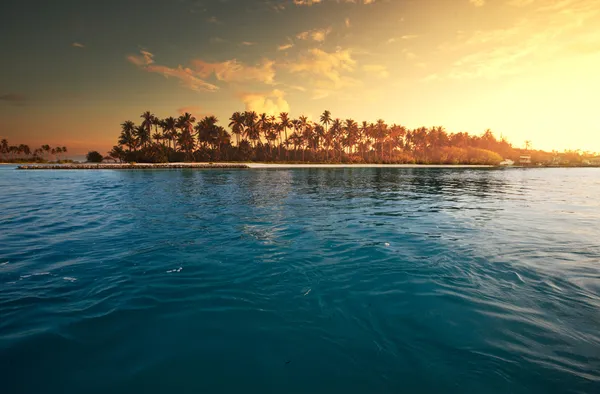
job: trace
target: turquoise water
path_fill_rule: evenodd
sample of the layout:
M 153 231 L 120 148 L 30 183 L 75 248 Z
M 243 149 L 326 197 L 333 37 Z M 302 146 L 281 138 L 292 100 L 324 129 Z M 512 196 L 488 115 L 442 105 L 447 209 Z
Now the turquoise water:
M 0 166 L 0 386 L 2 393 L 453 393 L 600 393 L 600 170 L 591 169 L 371 169 L 84 171 L 19 171 Z

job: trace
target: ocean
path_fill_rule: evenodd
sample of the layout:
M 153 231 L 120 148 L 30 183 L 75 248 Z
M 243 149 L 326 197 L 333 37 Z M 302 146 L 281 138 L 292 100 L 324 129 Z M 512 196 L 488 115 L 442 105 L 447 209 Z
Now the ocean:
M 514 169 L 360 168 L 332 169 L 16 171 L 13 166 L 0 166 L 0 389 L 2 393 L 482 393 L 600 393 L 600 169 Z

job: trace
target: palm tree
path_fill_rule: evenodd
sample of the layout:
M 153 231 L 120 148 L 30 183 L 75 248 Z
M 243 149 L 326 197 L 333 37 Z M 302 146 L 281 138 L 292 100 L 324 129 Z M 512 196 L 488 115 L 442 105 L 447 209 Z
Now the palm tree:
M 47 145 L 42 145 L 41 147 L 42 151 L 46 154 L 48 154 L 51 150 L 50 146 L 46 144 Z
M 365 150 L 370 147 L 370 126 L 368 122 L 364 120 L 359 128 L 359 139 L 360 143 L 361 155 L 366 162 L 367 159 L 365 156 Z
M 147 128 L 141 125 L 135 127 L 134 132 L 134 133 L 137 138 L 139 145 L 143 147 L 146 147 L 150 141 L 150 134 Z
M 328 159 L 328 150 L 329 146 L 331 143 L 331 138 L 329 138 L 329 125 L 332 121 L 331 113 L 329 110 L 325 110 L 321 115 L 320 118 L 320 122 L 324 127 L 325 128 L 324 132 L 326 147 L 325 145 L 327 161 Z
M 267 135 L 270 131 L 270 127 L 268 117 L 265 113 L 261 113 L 258 118 L 257 125 L 259 136 L 260 139 L 260 133 L 262 132 L 269 147 L 269 152 L 270 150 L 270 144 Z
M 336 118 L 332 123 L 332 125 L 328 132 L 330 141 L 334 148 L 333 154 L 333 158 L 335 161 L 335 151 L 338 150 L 339 146 L 339 136 L 341 135 L 342 131 L 342 123 L 340 119 Z M 340 161 L 341 159 L 341 151 L 340 153 Z
M 140 142 L 144 147 L 150 142 L 151 138 L 152 126 L 156 124 L 156 118 L 150 111 L 146 111 L 140 116 L 143 120 L 141 126 L 144 131 L 142 134 L 144 138 L 140 137 Z M 138 130 L 138 133 L 141 133 L 141 130 Z
M 162 123 L 163 132 L 165 137 L 169 142 L 169 146 L 173 143 L 173 149 L 176 149 L 176 141 L 178 137 L 177 124 L 177 120 L 172 117 L 168 117 L 163 120 Z
M 153 116 L 152 121 L 152 125 L 154 125 L 155 129 L 155 136 L 158 132 L 158 127 L 162 125 L 162 120 L 159 118 L 155 116 Z M 162 136 L 161 138 L 158 139 L 162 139 Z
M 281 112 L 279 115 L 280 125 L 284 133 L 285 138 L 284 142 L 288 140 L 287 129 L 291 127 L 292 125 L 287 112 Z M 288 157 L 288 153 L 286 148 L 286 158 Z
M 194 129 L 197 135 L 198 143 L 202 143 L 203 148 L 210 144 L 214 148 L 216 147 L 218 150 L 219 144 L 219 132 L 217 124 L 219 120 L 214 116 L 207 116 L 197 123 Z
M 116 160 L 118 159 L 121 162 L 123 162 L 125 156 L 125 152 L 121 146 L 113 146 L 113 148 L 108 152 L 108 156 Z
M 178 143 L 186 153 L 186 160 L 189 160 L 191 156 L 191 152 L 195 144 L 194 143 L 193 131 L 194 125 L 193 125 L 196 120 L 191 114 L 186 112 L 186 113 L 180 116 L 177 121 L 177 126 L 181 131 Z
M 4 161 L 6 159 L 9 149 L 9 147 L 7 139 L 2 139 L 0 142 L 0 152 L 2 153 Z
M 254 111 L 245 111 L 244 114 L 244 119 L 245 129 L 246 135 L 248 139 L 254 142 L 254 148 L 256 148 L 257 143 L 260 139 L 260 131 L 257 124 L 258 118 L 258 114 Z
M 232 132 L 236 137 L 236 143 L 239 151 L 240 145 L 240 137 L 244 132 L 244 121 L 245 119 L 243 114 L 239 112 L 236 112 L 231 115 L 229 126 L 232 130 Z
M 376 135 L 377 141 L 380 146 L 380 156 L 383 161 L 383 149 L 384 141 L 386 137 L 387 133 L 387 126 L 384 120 L 382 119 L 378 119 L 375 128 L 376 126 Z
M 225 145 L 229 145 L 231 142 L 231 135 L 221 126 L 216 126 L 217 135 L 216 140 L 217 151 L 220 157 L 221 147 L 221 146 Z
M 126 121 L 121 124 L 121 134 L 119 140 L 119 144 L 127 146 L 129 152 L 135 151 L 138 142 L 135 134 L 136 128 L 135 124 L 131 121 Z
M 325 160 L 343 160 L 346 156 L 359 155 L 364 161 L 396 161 L 401 160 L 424 163 L 433 162 L 469 162 L 483 160 L 468 156 L 466 148 L 477 148 L 490 150 L 506 157 L 516 153 L 510 143 L 503 139 L 497 140 L 489 129 L 482 136 L 472 136 L 466 133 L 448 134 L 443 127 L 421 128 L 410 130 L 396 124 L 389 126 L 380 118 L 375 124 L 364 121 L 360 126 L 351 118 L 344 120 L 332 119 L 330 111 L 326 110 L 319 117 L 318 122 L 312 122 L 305 116 L 292 120 L 286 112 L 281 112 L 278 117 L 264 114 L 258 115 L 255 111 L 234 112 L 229 119 L 229 126 L 236 137 L 238 157 L 246 159 L 264 157 L 270 160 L 283 160 L 281 149 L 286 149 L 285 159 L 289 158 L 290 146 L 294 146 L 294 160 L 298 160 L 298 149 L 302 149 L 302 161 L 316 161 L 325 156 Z M 197 145 L 202 149 L 212 149 L 211 157 L 217 160 L 224 158 L 231 152 L 231 137 L 214 116 L 206 116 L 195 125 L 195 118 L 188 112 L 177 119 L 172 117 L 160 120 L 148 111 L 141 115 L 143 121 L 140 127 L 129 121 L 123 123 L 118 145 L 121 151 L 127 146 L 129 153 L 143 147 L 144 157 L 150 160 L 164 160 L 167 146 L 186 152 L 185 160 L 191 160 Z M 4 155 L 31 155 L 24 145 L 10 146 L 5 138 L 0 143 L 0 152 Z M 47 156 L 56 154 L 59 159 L 67 151 L 65 146 L 52 149 L 47 145 L 34 151 L 34 156 L 39 157 L 37 152 L 42 152 Z M 155 132 L 151 135 L 151 125 L 155 125 Z M 531 149 L 530 142 L 526 142 L 526 149 Z M 278 144 L 278 151 L 273 149 L 274 144 Z M 290 127 L 293 131 L 290 136 L 287 132 Z M 125 154 L 121 152 L 119 157 L 123 158 Z M 159 124 L 163 133 L 158 132 Z
M 344 127 L 345 127 L 346 135 L 345 144 L 348 149 L 348 154 L 350 154 L 354 151 L 354 147 L 358 141 L 358 124 L 352 119 L 346 119 Z

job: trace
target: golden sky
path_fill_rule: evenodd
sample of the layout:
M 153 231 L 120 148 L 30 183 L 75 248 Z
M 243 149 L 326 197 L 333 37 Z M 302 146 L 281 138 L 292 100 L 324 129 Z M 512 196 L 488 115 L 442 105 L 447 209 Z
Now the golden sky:
M 121 122 L 129 119 L 139 122 L 139 115 L 148 109 L 161 118 L 188 111 L 197 116 L 214 114 L 225 124 L 233 111 L 252 110 L 271 113 L 288 112 L 294 117 L 305 114 L 314 119 L 326 108 L 337 118 L 374 121 L 379 118 L 410 127 L 443 125 L 448 131 L 480 133 L 489 128 L 521 148 L 528 139 L 536 149 L 580 149 L 600 152 L 600 110 L 597 97 L 600 85 L 600 0 L 181 0 L 176 1 L 148 0 L 144 6 L 111 2 L 26 2 L 10 0 L 0 20 L 0 29 L 6 61 L 0 79 L 0 136 L 14 143 L 66 145 L 75 153 L 95 149 L 106 151 L 115 143 Z

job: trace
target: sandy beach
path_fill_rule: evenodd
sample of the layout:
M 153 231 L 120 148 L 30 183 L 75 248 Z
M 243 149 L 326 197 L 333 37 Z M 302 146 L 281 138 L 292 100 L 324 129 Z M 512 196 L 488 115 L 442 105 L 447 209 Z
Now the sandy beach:
M 313 163 L 299 164 L 267 163 L 224 163 L 137 163 L 133 164 L 123 163 L 99 163 L 101 164 L 87 163 L 55 164 L 33 164 L 19 165 L 16 169 L 27 170 L 86 170 L 109 169 L 144 170 L 145 169 L 180 169 L 184 168 L 205 169 L 226 169 L 230 168 L 247 169 L 282 169 L 305 168 L 414 168 L 489 168 L 495 166 L 483 165 L 431 165 L 409 164 L 311 164 Z

